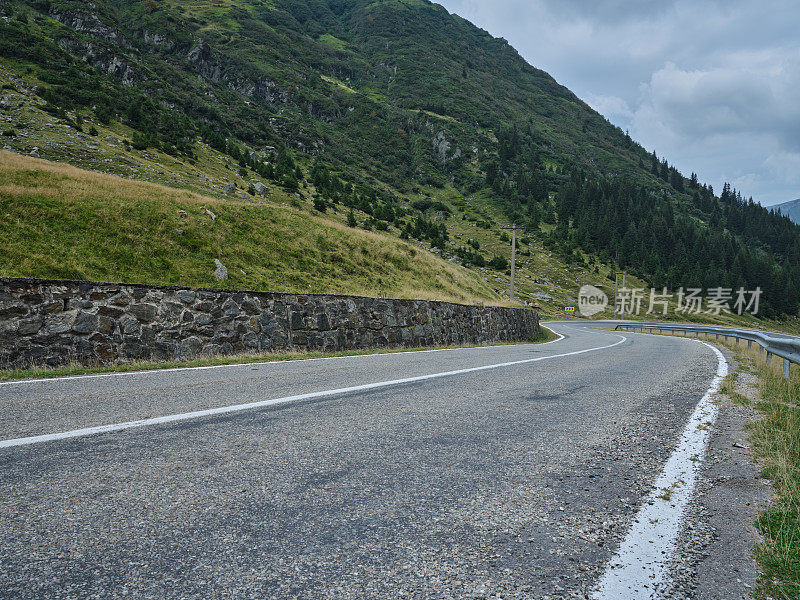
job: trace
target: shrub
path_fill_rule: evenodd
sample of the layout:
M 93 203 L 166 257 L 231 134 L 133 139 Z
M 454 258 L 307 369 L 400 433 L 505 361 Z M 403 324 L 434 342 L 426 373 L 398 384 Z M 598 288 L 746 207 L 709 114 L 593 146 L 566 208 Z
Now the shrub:
M 505 258 L 500 256 L 496 256 L 489 261 L 488 266 L 493 269 L 500 271 L 505 271 L 508 267 L 508 260 Z

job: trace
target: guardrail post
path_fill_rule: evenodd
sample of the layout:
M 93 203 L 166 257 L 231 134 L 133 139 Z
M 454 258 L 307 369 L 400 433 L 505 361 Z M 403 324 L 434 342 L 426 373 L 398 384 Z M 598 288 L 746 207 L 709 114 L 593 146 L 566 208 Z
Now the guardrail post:
M 772 353 L 768 351 L 766 353 L 766 364 L 770 364 L 771 362 L 772 357 Z
M 783 378 L 788 380 L 790 377 L 790 367 L 791 363 L 788 359 L 784 359 L 783 372 Z
M 747 342 L 747 346 L 749 350 L 752 346 L 752 340 L 748 340 Z

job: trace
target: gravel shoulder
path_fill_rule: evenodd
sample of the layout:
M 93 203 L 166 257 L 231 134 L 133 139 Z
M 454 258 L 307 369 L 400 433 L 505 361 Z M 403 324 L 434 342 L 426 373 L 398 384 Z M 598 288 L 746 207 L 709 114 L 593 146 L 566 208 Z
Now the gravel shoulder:
M 706 458 L 701 468 L 696 491 L 688 507 L 685 524 L 678 541 L 678 549 L 670 566 L 669 584 L 662 591 L 662 597 L 671 599 L 714 600 L 748 600 L 755 588 L 758 571 L 752 552 L 760 537 L 754 525 L 758 514 L 768 505 L 772 492 L 769 481 L 761 477 L 758 465 L 750 458 L 747 425 L 760 417 L 755 409 L 733 401 L 725 395 L 718 395 L 719 416 L 710 440 Z M 740 371 L 736 381 L 738 392 L 751 399 L 757 394 L 753 376 Z M 730 352 L 721 348 L 733 367 L 738 368 Z

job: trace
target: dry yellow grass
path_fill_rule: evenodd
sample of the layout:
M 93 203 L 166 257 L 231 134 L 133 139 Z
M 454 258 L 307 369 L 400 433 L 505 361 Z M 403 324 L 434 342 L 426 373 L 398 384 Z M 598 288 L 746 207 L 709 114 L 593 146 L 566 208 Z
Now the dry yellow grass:
M 221 200 L 179 189 L 84 170 L 71 166 L 0 151 L 0 216 L 6 236 L 0 250 L 0 275 L 13 276 L 89 279 L 198 286 L 219 286 L 213 275 L 215 258 L 227 266 L 230 278 L 220 284 L 226 287 L 279 291 L 381 295 L 467 302 L 499 302 L 499 298 L 479 276 L 392 236 L 350 228 L 333 219 L 289 206 L 290 197 L 276 192 L 274 201 Z M 214 221 L 204 210 L 209 209 L 218 217 Z

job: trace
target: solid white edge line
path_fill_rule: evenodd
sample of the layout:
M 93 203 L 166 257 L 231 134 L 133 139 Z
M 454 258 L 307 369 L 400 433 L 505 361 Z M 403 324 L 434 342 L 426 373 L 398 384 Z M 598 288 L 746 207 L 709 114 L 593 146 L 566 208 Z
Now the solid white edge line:
M 546 329 L 552 333 L 557 336 L 556 339 L 546 342 L 539 344 L 534 344 L 538 346 L 542 346 L 557 342 L 565 339 L 565 336 L 557 332 L 551 328 L 544 325 L 540 324 L 540 328 Z
M 249 403 L 208 409 L 120 423 L 97 426 L 62 432 L 0 441 L 0 448 L 8 448 L 111 432 L 115 432 L 133 428 L 169 423 L 238 412 L 288 403 L 349 393 L 358 392 L 457 375 L 518 365 L 582 354 L 614 347 L 628 340 L 625 336 L 614 334 L 621 340 L 609 345 L 553 355 L 438 373 L 317 392 L 308 393 Z
M 175 367 L 160 369 L 145 369 L 129 371 L 75 375 L 59 377 L 47 377 L 0 382 L 0 387 L 15 385 L 59 382 L 77 380 L 132 376 L 150 375 L 188 371 L 196 371 L 259 366 L 265 366 L 282 364 L 351 359 L 432 353 L 452 351 L 464 351 L 526 346 L 543 346 L 558 341 L 565 336 L 560 336 L 558 340 L 553 340 L 541 344 L 525 343 L 503 344 L 487 346 L 441 348 L 421 350 L 359 354 L 344 356 L 335 356 L 300 359 L 254 361 L 250 362 L 188 367 Z
M 717 372 L 708 390 L 698 403 L 684 430 L 676 448 L 668 460 L 655 483 L 653 491 L 645 498 L 625 538 L 617 551 L 609 561 L 591 596 L 592 600 L 635 600 L 660 597 L 660 587 L 667 577 L 667 565 L 676 550 L 676 541 L 681 530 L 685 511 L 693 492 L 699 468 L 704 458 L 712 427 L 716 420 L 718 409 L 712 398 L 728 373 L 728 363 L 719 349 L 705 342 L 700 342 L 714 351 L 718 359 Z

